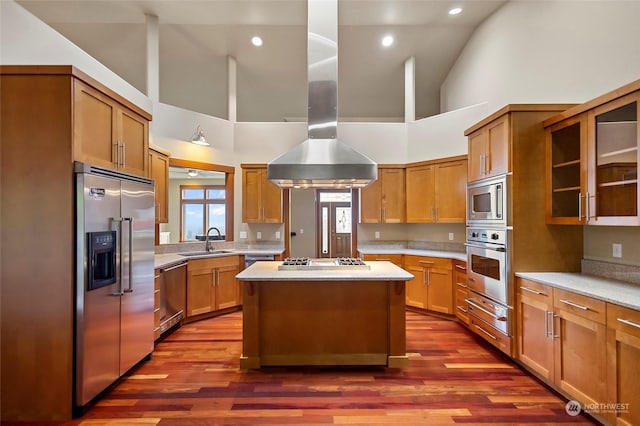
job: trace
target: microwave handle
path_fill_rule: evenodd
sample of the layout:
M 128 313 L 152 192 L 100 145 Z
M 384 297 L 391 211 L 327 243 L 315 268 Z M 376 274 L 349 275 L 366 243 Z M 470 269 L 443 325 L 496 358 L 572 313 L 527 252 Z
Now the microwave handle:
M 503 185 L 504 184 L 500 183 L 496 185 L 496 216 L 498 219 L 502 219 L 503 205 Z

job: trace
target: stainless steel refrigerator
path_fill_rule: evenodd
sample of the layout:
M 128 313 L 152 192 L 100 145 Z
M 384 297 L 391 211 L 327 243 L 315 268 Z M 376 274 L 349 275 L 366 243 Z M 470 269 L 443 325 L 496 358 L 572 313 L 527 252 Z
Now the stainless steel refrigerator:
M 76 198 L 76 245 L 75 376 L 75 407 L 83 407 L 154 350 L 154 185 L 152 180 L 81 163 L 75 163 Z

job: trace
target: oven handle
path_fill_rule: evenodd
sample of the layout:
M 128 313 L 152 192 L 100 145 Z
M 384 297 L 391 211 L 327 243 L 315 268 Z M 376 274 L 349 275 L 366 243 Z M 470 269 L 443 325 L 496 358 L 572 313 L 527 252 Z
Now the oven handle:
M 500 252 L 506 252 L 506 250 L 504 246 L 496 244 L 489 243 L 485 243 L 482 245 L 478 244 L 467 243 L 463 244 L 468 247 L 478 248 L 483 249 L 488 249 Z
M 476 304 L 474 299 L 468 298 L 464 299 L 467 303 L 489 315 L 495 319 L 499 321 L 507 322 L 507 317 L 503 316 L 499 317 L 492 312 L 489 311 Z

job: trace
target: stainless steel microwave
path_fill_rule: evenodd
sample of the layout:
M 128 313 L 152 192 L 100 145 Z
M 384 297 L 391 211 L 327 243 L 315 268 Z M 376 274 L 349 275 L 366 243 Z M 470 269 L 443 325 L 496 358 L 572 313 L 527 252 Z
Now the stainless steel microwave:
M 467 187 L 467 223 L 471 225 L 486 225 L 505 226 L 509 225 L 508 220 L 508 186 L 509 176 L 505 175 L 495 178 L 493 178 L 471 183 Z

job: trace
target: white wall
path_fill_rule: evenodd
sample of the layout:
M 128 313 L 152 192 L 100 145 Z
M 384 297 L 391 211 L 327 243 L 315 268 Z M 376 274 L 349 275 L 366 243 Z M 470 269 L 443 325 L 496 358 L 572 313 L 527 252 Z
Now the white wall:
M 60 34 L 28 12 L 12 0 L 0 0 L 0 64 L 23 65 L 72 65 L 76 67 L 135 104 L 147 111 L 152 112 L 151 102 L 146 96 L 85 52 L 70 42 Z
M 407 162 L 414 162 L 468 154 L 468 144 L 467 139 L 464 135 L 464 130 L 470 127 L 488 115 L 487 103 L 482 103 L 453 111 L 412 122 L 408 124 L 408 151 Z
M 538 1 L 509 1 L 481 25 L 472 36 L 441 87 L 441 111 L 447 111 L 487 101 L 489 113 L 511 103 L 581 103 L 640 78 L 640 1 Z

